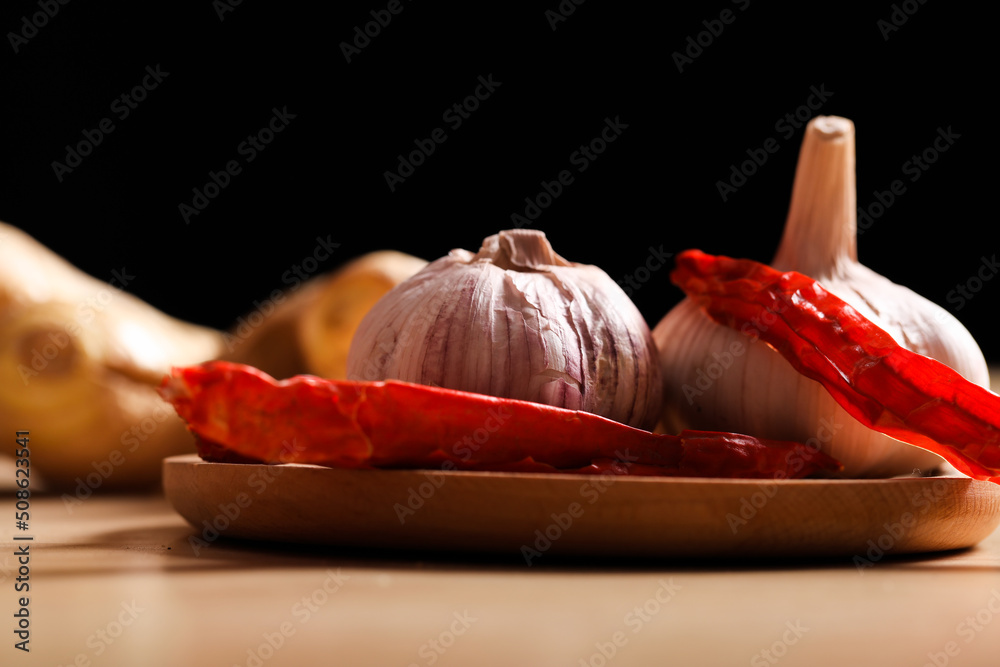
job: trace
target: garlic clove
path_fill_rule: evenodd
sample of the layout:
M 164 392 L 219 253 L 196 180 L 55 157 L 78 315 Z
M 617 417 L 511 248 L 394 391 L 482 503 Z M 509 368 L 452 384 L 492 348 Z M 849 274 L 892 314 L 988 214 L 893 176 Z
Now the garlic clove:
M 798 374 L 777 352 L 749 335 L 713 323 L 690 299 L 684 299 L 658 323 L 653 332 L 666 382 L 662 428 L 671 432 L 686 428 L 730 430 L 762 437 L 815 443 L 844 463 L 845 477 L 883 477 L 936 468 L 943 462 L 939 456 L 868 429 L 844 411 L 819 383 Z M 783 236 L 772 263 L 779 270 L 794 270 L 809 275 L 889 333 L 902 346 L 946 363 L 974 383 L 989 387 L 988 365 L 971 334 L 946 310 L 860 264 L 857 259 L 856 190 L 854 124 L 846 118 L 818 117 L 807 124 Z
M 348 378 L 358 380 L 396 379 L 592 412 L 640 428 L 653 428 L 661 407 L 662 387 L 652 334 L 635 305 L 603 269 L 571 262 L 556 253 L 540 230 L 505 230 L 484 240 L 478 253 L 458 248 L 432 263 L 380 299 L 360 323 L 348 353 Z

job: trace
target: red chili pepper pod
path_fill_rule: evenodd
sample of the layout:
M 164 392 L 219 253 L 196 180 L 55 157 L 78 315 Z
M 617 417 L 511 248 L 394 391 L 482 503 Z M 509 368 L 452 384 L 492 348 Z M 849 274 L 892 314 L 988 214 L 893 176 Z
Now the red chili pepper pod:
M 596 473 L 611 471 L 640 475 L 761 478 L 795 478 L 838 471 L 842 466 L 828 455 L 800 443 L 761 440 L 738 434 L 690 431 L 675 435 L 657 434 L 621 424 L 598 415 L 534 403 L 396 381 L 374 382 L 333 381 L 303 375 L 279 382 L 253 367 L 225 362 L 209 362 L 203 365 L 175 369 L 164 381 L 160 394 L 174 406 L 197 438 L 200 453 L 206 460 L 305 463 L 351 468 L 440 468 L 473 470 Z

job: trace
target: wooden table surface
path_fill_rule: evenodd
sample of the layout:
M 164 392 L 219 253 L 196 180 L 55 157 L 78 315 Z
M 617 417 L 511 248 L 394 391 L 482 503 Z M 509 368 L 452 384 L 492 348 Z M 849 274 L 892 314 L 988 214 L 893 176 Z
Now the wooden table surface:
M 522 559 L 375 552 L 216 540 L 196 549 L 189 538 L 197 534 L 160 495 L 94 497 L 69 505 L 57 496 L 32 498 L 32 542 L 14 541 L 13 520 L 3 522 L 0 564 L 0 611 L 6 619 L 0 665 L 244 666 L 305 665 L 566 665 L 815 665 L 1000 666 L 1000 530 L 969 551 L 904 558 L 874 557 L 866 568 L 851 560 L 739 563 L 538 560 L 529 568 Z M 19 561 L 14 551 L 30 544 L 29 654 L 16 649 Z M 1 496 L 13 516 L 14 497 Z

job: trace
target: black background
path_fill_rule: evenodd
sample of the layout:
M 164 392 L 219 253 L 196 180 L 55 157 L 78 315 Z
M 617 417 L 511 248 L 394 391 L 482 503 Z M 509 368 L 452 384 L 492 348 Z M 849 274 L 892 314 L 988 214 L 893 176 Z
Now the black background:
M 512 226 L 511 216 L 570 164 L 570 154 L 599 134 L 607 118 L 618 118 L 628 129 L 534 221 L 564 258 L 599 265 L 617 280 L 644 265 L 652 247 L 675 253 L 688 247 L 769 261 L 781 234 L 802 132 L 784 136 L 775 123 L 807 102 L 812 86 L 832 93 L 818 113 L 847 116 L 857 127 L 859 205 L 868 205 L 897 178 L 908 188 L 859 239 L 862 262 L 948 308 L 971 329 L 991 361 L 1000 361 L 1000 345 L 990 331 L 999 281 L 988 282 L 958 310 L 947 294 L 973 277 L 996 250 L 997 234 L 991 198 L 995 187 L 995 129 L 984 93 L 994 82 L 988 34 L 994 18 L 946 3 L 869 3 L 860 11 L 820 2 L 785 6 L 721 2 L 669 8 L 588 0 L 553 29 L 545 13 L 560 3 L 447 5 L 411 1 L 348 63 L 341 49 L 387 2 L 334 3 L 334 7 L 244 1 L 220 16 L 218 1 L 165 7 L 141 3 L 68 3 L 43 22 L 37 2 L 4 2 L 0 56 L 4 85 L 0 155 L 0 219 L 25 230 L 84 270 L 105 280 L 124 267 L 134 278 L 126 288 L 177 317 L 224 328 L 286 282 L 281 278 L 327 237 L 340 246 L 319 272 L 369 251 L 389 247 L 434 260 L 456 246 L 476 250 L 484 237 Z M 681 297 L 664 268 L 650 276 L 632 296 L 652 325 Z M 178 208 L 230 160 L 242 160 L 242 172 L 187 225 Z M 440 126 L 449 138 L 392 192 L 383 173 Z M 715 184 L 772 136 L 780 149 L 725 202 Z M 60 183 L 51 165 L 108 116 L 116 128 Z M 960 137 L 918 181 L 910 182 L 902 164 L 932 144 L 941 127 Z M 239 143 L 267 125 L 276 107 L 295 117 L 251 164 L 238 152 Z M 441 115 L 490 75 L 501 86 L 456 130 Z M 126 119 L 117 119 L 110 105 L 158 65 L 168 75 Z M 735 18 L 680 72 L 672 54 L 685 50 L 727 8 Z M 15 51 L 10 40 L 33 15 L 43 26 Z M 894 13 L 907 19 L 887 36 L 879 24 Z

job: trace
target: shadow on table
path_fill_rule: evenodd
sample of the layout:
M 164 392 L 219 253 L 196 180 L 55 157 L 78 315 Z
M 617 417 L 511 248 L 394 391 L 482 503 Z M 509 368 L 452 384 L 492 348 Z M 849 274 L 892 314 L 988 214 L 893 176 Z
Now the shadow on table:
M 885 569 L 991 571 L 1000 571 L 995 555 L 979 546 L 963 549 L 916 554 L 867 553 L 793 558 L 730 556 L 694 557 L 571 555 L 552 552 L 526 556 L 523 552 L 485 553 L 471 551 L 383 548 L 363 548 L 266 541 L 228 537 L 221 534 L 212 539 L 193 528 L 172 526 L 156 528 L 112 531 L 95 535 L 93 543 L 61 546 L 70 549 L 88 549 L 98 543 L 129 552 L 141 552 L 157 556 L 150 566 L 173 571 L 291 568 L 339 567 L 433 571 L 482 571 L 550 574 L 554 572 L 580 573 L 661 572 L 727 572 L 829 570 L 844 569 L 862 572 Z

